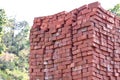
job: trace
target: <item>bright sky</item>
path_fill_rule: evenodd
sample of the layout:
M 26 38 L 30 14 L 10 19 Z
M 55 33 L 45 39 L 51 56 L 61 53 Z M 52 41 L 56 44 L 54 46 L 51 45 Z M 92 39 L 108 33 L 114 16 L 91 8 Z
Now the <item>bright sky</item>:
M 7 15 L 10 16 L 17 16 L 15 17 L 19 20 L 25 20 L 29 22 L 30 23 L 32 23 L 32 21 L 34 17 L 45 16 L 57 13 L 63 11 L 69 11 L 75 8 L 77 8 L 85 4 L 89 4 L 89 3 L 97 1 L 97 0 L 0 0 L 0 8 L 6 9 L 5 10 Z M 115 5 L 119 3 L 120 3 L 120 0 L 98 0 L 104 8 L 107 9 L 111 8 Z

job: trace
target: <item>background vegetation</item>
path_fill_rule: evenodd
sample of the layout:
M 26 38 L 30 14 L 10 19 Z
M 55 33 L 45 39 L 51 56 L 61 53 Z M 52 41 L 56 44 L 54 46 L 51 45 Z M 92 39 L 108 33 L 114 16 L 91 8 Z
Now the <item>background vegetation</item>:
M 0 80 L 27 80 L 29 79 L 28 74 L 28 62 L 29 46 L 29 33 L 30 27 L 27 21 L 18 21 L 14 18 L 8 18 L 6 15 L 4 10 L 2 9 L 0 9 Z
M 18 21 L 14 18 L 8 18 L 5 13 L 4 9 L 0 9 L 0 80 L 29 80 L 28 71 L 28 63 L 29 47 L 29 33 L 30 27 L 27 21 Z M 111 12 L 120 16 L 120 4 L 117 4 L 114 8 L 110 9 Z

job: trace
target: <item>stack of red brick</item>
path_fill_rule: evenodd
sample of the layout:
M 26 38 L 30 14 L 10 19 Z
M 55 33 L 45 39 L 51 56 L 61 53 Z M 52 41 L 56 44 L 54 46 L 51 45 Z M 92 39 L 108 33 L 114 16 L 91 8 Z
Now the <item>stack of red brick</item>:
M 34 23 L 32 28 L 30 32 L 30 55 L 29 59 L 30 71 L 29 69 L 30 75 L 30 80 L 120 80 L 120 27 L 120 18 L 119 18 L 108 11 L 104 10 L 100 5 L 98 2 L 95 2 L 81 7 L 73 10 L 68 13 L 64 12 L 59 13 L 54 15 L 42 17 L 38 17 L 34 19 Z

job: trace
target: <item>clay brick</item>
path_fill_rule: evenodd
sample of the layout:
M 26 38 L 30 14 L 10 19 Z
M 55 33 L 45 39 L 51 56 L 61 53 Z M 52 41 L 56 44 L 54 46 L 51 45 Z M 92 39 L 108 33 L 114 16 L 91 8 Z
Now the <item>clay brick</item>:
M 92 11 L 89 9 L 85 9 L 81 11 L 81 14 L 86 14 Z
M 88 7 L 91 8 L 95 8 L 100 7 L 100 3 L 99 2 L 96 2 L 88 4 Z

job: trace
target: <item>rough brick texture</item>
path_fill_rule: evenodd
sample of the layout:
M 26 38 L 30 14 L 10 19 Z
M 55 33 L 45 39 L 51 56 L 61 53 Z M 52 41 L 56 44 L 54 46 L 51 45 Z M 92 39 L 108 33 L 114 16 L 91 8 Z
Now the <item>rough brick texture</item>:
M 110 12 L 103 9 L 98 2 L 95 2 L 81 7 L 73 10 L 67 13 L 65 12 L 61 12 L 57 14 L 49 16 L 42 17 L 38 17 L 34 19 L 34 23 L 32 29 L 31 27 L 30 36 L 30 52 L 29 63 L 30 67 L 29 71 L 30 75 L 30 80 L 120 80 L 120 18 Z

